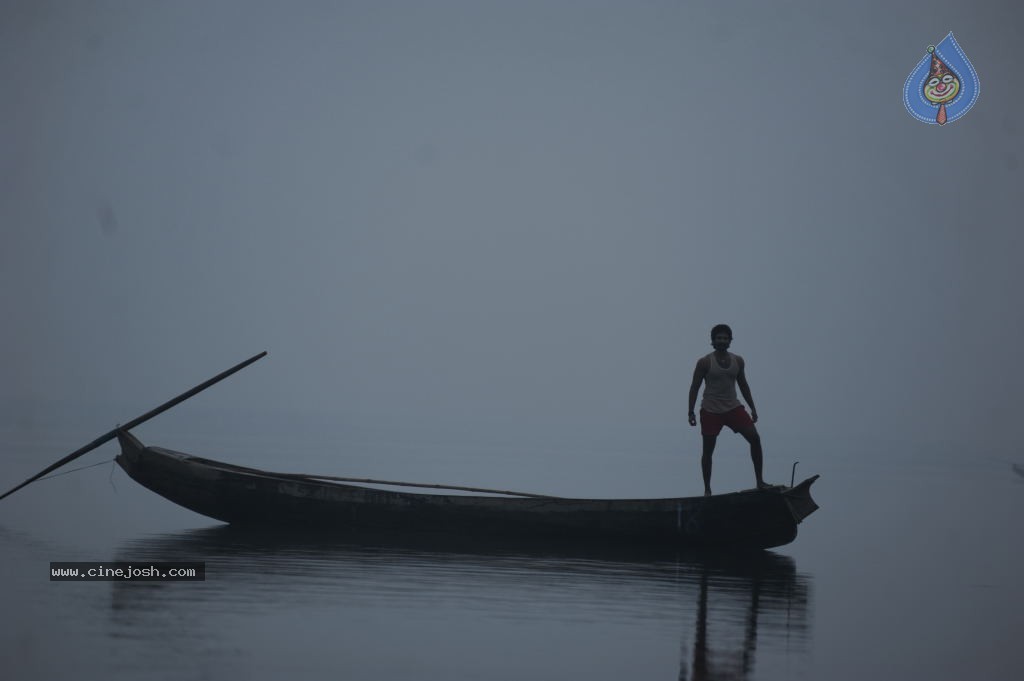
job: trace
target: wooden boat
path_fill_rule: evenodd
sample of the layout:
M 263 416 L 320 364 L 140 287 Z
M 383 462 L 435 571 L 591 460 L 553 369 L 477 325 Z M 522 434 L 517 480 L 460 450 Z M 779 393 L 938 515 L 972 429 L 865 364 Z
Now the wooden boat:
M 559 542 L 595 541 L 682 547 L 713 546 L 763 549 L 787 544 L 795 539 L 799 522 L 819 508 L 809 494 L 816 475 L 794 486 L 736 492 L 711 496 L 651 499 L 577 499 L 501 492 L 487 496 L 394 491 L 343 483 L 323 477 L 269 472 L 215 461 L 157 447 L 147 447 L 127 431 L 117 431 L 121 450 L 115 461 L 138 483 L 175 503 L 203 515 L 235 525 L 286 526 L 331 530 L 332 536 L 357 536 L 361 533 L 405 535 L 458 534 L 494 544 L 525 539 Z

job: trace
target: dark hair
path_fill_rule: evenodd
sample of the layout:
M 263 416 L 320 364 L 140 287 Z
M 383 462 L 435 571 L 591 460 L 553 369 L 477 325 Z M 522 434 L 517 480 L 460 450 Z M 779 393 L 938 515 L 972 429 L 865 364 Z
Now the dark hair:
M 731 328 L 725 324 L 717 324 L 712 328 L 710 334 L 713 341 L 716 334 L 720 333 L 724 333 L 728 335 L 731 340 L 733 336 Z

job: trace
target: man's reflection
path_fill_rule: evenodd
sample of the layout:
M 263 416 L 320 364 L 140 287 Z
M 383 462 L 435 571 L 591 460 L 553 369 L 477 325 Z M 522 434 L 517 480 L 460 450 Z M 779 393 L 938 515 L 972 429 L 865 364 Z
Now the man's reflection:
M 736 681 L 750 678 L 754 665 L 760 619 L 770 618 L 773 629 L 781 629 L 787 634 L 801 634 L 806 627 L 807 588 L 804 578 L 798 577 L 791 559 L 764 552 L 748 562 L 741 557 L 710 558 L 699 564 L 696 600 L 696 620 L 692 636 L 692 651 L 684 643 L 679 681 Z

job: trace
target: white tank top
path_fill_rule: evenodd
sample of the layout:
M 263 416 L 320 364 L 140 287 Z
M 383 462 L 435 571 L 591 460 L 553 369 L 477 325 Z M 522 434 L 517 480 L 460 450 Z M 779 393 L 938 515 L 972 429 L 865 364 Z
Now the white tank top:
M 730 363 L 728 368 L 724 369 L 719 365 L 714 353 L 710 353 L 707 357 L 709 361 L 709 368 L 704 380 L 705 384 L 701 405 L 701 409 L 713 413 L 724 413 L 742 405 L 736 397 L 736 380 L 739 373 L 739 363 L 743 360 L 737 355 L 729 353 Z

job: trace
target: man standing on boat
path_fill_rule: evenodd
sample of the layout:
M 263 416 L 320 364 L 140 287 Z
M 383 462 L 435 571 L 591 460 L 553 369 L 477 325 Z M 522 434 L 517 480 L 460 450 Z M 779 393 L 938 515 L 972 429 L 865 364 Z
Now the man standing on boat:
M 706 497 L 712 495 L 710 484 L 712 466 L 712 457 L 718 436 L 724 426 L 729 426 L 733 431 L 742 435 L 750 445 L 751 456 L 758 488 L 768 488 L 762 477 L 763 456 L 760 437 L 755 425 L 758 418 L 745 373 L 745 362 L 741 357 L 727 351 L 732 341 L 732 330 L 727 324 L 717 324 L 711 331 L 711 341 L 715 351 L 697 360 L 689 395 L 689 407 L 688 418 L 690 426 L 696 426 L 697 420 L 694 411 L 697 395 L 703 381 L 705 387 L 701 404 L 700 417 L 703 450 L 701 462 Z M 750 409 L 750 415 L 736 397 L 737 384 Z

